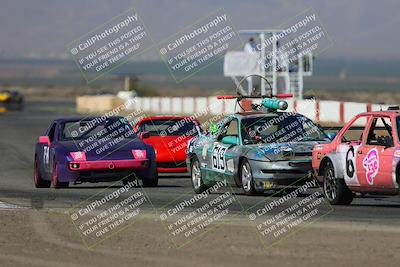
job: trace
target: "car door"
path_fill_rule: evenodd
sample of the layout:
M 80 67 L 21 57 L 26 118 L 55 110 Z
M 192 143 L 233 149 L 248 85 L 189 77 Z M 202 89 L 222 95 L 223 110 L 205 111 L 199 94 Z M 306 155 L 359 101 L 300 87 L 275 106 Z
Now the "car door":
M 340 133 L 338 137 L 340 141 L 336 149 L 336 152 L 340 160 L 341 168 L 343 170 L 345 183 L 349 186 L 353 186 L 357 187 L 360 186 L 360 182 L 358 174 L 357 155 L 367 131 L 371 116 L 360 116 L 354 118 L 344 130 L 344 131 Z
M 43 164 L 45 173 L 48 180 L 51 179 L 52 173 L 54 151 L 55 131 L 56 133 L 57 124 L 55 121 L 51 126 L 45 134 L 49 137 L 50 143 L 49 145 L 45 144 L 44 143 L 42 153 L 43 157 Z
M 233 144 L 226 144 L 222 142 L 223 138 L 228 136 L 238 138 L 239 140 L 239 122 L 237 118 L 233 118 L 222 126 L 220 131 L 216 138 L 216 139 L 212 146 L 208 151 L 209 166 L 212 172 L 218 173 L 224 176 L 231 176 L 234 172 L 234 159 L 237 155 L 233 152 L 233 148 L 237 146 Z
M 371 123 L 365 140 L 358 150 L 356 157 L 357 165 L 357 176 L 359 177 L 360 185 L 367 188 L 386 189 L 384 188 L 391 189 L 395 186 L 392 179 L 393 165 L 392 159 L 394 152 L 393 126 L 395 123 L 391 120 L 390 116 L 374 116 Z

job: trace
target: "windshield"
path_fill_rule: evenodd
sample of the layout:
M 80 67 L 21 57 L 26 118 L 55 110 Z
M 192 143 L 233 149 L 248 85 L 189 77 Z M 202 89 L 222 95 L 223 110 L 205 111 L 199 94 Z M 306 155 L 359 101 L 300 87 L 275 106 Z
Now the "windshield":
M 196 126 L 194 122 L 190 120 L 181 119 L 165 120 L 151 120 L 142 122 L 139 128 L 139 132 L 149 132 L 151 135 L 156 136 L 160 135 L 165 136 L 181 136 L 183 135 L 188 136 L 192 136 L 197 133 Z
M 96 119 L 73 121 L 65 122 L 62 126 L 59 139 L 63 141 L 74 140 L 81 140 L 85 139 L 96 140 L 107 138 L 108 139 L 120 138 L 120 137 L 133 139 L 137 137 L 133 130 L 132 126 L 127 122 L 125 118 L 121 117 L 113 117 L 103 120 L 94 120 Z
M 280 143 L 304 141 L 322 141 L 328 139 L 324 132 L 315 124 L 309 119 L 299 114 L 291 115 L 287 115 L 290 113 L 283 113 L 276 116 L 270 116 L 250 118 L 242 120 L 242 135 L 243 143 L 257 143 L 261 142 L 266 143 Z

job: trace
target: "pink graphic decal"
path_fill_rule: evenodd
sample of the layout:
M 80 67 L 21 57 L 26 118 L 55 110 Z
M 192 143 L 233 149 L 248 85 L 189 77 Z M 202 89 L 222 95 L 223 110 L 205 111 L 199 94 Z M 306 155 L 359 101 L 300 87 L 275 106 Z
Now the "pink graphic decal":
M 135 159 L 145 159 L 146 157 L 146 150 L 132 150 L 132 153 Z
M 366 178 L 369 185 L 373 185 L 374 183 L 374 179 L 376 176 L 378 172 L 379 166 L 379 157 L 378 152 L 376 148 L 375 148 L 371 150 L 367 153 L 367 154 L 363 161 L 363 166 L 366 171 Z

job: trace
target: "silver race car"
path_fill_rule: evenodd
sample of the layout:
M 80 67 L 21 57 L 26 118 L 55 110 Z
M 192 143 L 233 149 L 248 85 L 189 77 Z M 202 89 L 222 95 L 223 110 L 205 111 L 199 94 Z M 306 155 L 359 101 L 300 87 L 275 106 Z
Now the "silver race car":
M 287 108 L 287 103 L 279 99 L 264 98 L 260 105 L 253 105 L 253 111 L 247 112 L 241 112 L 226 116 L 216 124 L 212 126 L 207 134 L 196 137 L 189 142 L 187 152 L 187 164 L 191 176 L 193 188 L 196 193 L 200 193 L 220 180 L 224 180 L 243 188 L 244 193 L 248 195 L 254 195 L 262 193 L 266 190 L 270 190 L 286 188 L 288 189 L 295 188 L 314 178 L 311 162 L 313 146 L 320 143 L 325 143 L 330 141 L 328 137 L 319 126 L 303 115 L 296 113 L 277 111 Z

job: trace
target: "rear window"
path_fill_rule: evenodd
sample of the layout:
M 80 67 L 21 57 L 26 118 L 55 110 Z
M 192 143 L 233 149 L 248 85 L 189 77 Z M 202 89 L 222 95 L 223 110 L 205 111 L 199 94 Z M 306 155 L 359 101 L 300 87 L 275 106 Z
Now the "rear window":
M 197 131 L 196 128 L 196 124 L 192 120 L 188 120 L 184 119 L 178 120 L 153 120 L 145 121 L 140 124 L 139 131 L 142 132 L 148 132 L 154 136 L 160 135 L 165 136 L 182 136 L 180 135 L 191 136 L 196 135 Z

